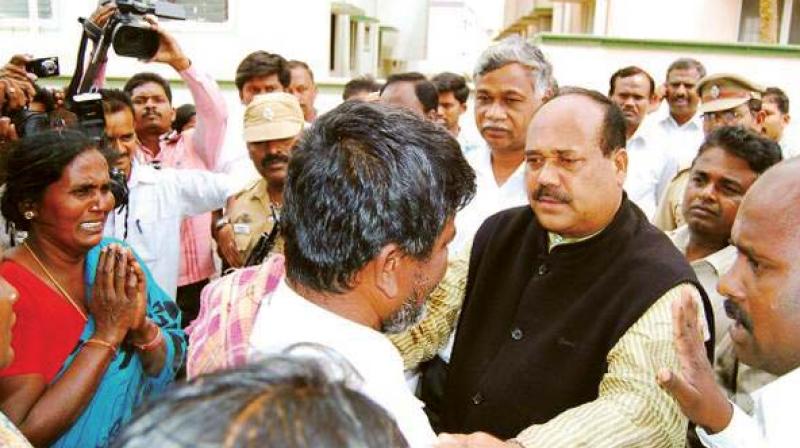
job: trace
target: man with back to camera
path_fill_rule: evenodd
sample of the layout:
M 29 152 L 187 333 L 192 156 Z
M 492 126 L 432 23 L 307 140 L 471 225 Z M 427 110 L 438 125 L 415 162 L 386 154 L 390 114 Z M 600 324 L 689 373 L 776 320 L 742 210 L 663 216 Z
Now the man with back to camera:
M 444 429 L 449 432 L 479 432 L 467 435 L 440 435 L 440 446 L 539 447 L 684 446 L 687 422 L 674 401 L 651 380 L 661 367 L 677 367 L 677 355 L 672 344 L 670 306 L 685 289 L 699 296 L 700 286 L 687 262 L 664 234 L 651 225 L 623 191 L 627 160 L 625 148 L 625 121 L 620 109 L 603 94 L 569 87 L 543 105 L 531 120 L 525 152 L 529 205 L 497 213 L 485 221 L 473 241 L 464 303 L 460 317 L 445 392 Z M 711 309 L 704 295 L 702 309 Z
M 250 350 L 253 355 L 276 353 L 291 345 L 304 342 L 320 343 L 340 353 L 363 378 L 362 391 L 392 414 L 411 447 L 430 446 L 435 437 L 419 402 L 405 385 L 402 357 L 384 334 L 404 331 L 421 316 L 426 297 L 442 278 L 447 261 L 447 246 L 455 235 L 454 215 L 474 194 L 474 175 L 455 141 L 442 127 L 425 121 L 405 111 L 375 103 L 348 101 L 319 118 L 304 134 L 292 152 L 284 193 L 283 227 L 286 276 L 271 293 L 261 298 L 250 338 Z
M 796 446 L 800 436 L 796 419 L 800 386 L 800 304 L 800 266 L 796 261 L 796 255 L 800 249 L 800 234 L 795 227 L 800 215 L 800 160 L 791 159 L 774 166 L 756 181 L 747 193 L 738 211 L 731 234 L 732 245 L 736 248 L 736 259 L 731 269 L 721 277 L 718 289 L 726 298 L 726 313 L 736 322 L 728 329 L 737 357 L 751 366 L 778 375 L 778 379 L 754 393 L 754 412 L 752 417 L 728 401 L 716 383 L 712 366 L 703 356 L 692 301 L 687 297 L 672 307 L 675 316 L 674 337 L 680 356 L 680 368 L 660 372 L 656 380 L 675 397 L 685 414 L 698 426 L 697 431 L 706 446 L 714 448 L 779 448 Z
M 624 187 L 630 200 L 642 209 L 648 219 L 652 219 L 662 194 L 677 171 L 677 163 L 672 155 L 668 153 L 662 145 L 658 135 L 648 130 L 643 123 L 650 107 L 655 102 L 655 84 L 651 76 L 639 67 L 629 66 L 616 71 L 610 78 L 609 98 L 620 107 L 626 122 L 626 148 L 628 155 L 628 170 Z

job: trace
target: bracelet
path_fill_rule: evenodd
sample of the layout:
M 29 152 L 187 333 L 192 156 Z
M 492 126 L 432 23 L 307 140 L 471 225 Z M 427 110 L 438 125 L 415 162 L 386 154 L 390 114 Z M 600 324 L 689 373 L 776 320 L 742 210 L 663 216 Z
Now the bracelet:
M 84 342 L 84 346 L 87 345 L 95 345 L 106 348 L 110 349 L 114 357 L 116 356 L 118 349 L 115 345 L 97 338 L 92 338 Z
M 134 345 L 138 350 L 144 352 L 150 351 L 156 348 L 160 344 L 163 339 L 163 336 L 160 327 L 156 326 L 157 332 L 155 336 L 148 342 L 144 344 L 138 345 Z

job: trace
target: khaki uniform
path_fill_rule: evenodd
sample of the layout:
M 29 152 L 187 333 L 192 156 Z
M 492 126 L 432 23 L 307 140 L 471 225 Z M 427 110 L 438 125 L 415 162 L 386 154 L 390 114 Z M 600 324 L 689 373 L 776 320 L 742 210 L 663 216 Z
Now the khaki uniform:
M 234 203 L 227 213 L 233 228 L 236 247 L 243 261 L 245 261 L 263 233 L 272 231 L 275 223 L 267 189 L 267 181 L 261 178 L 236 196 Z M 280 234 L 271 252 L 283 253 L 283 240 Z M 276 208 L 276 217 L 278 212 Z
M 653 224 L 663 231 L 671 231 L 683 225 L 685 221 L 682 211 L 682 204 L 685 190 L 689 180 L 690 174 L 690 169 L 686 168 L 678 173 L 669 184 L 662 198 L 655 215 Z

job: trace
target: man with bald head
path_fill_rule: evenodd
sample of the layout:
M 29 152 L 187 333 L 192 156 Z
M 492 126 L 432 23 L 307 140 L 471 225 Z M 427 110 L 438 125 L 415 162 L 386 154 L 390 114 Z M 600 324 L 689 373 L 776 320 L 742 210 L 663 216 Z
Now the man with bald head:
M 444 429 L 449 432 L 479 432 L 468 435 L 441 435 L 440 446 L 606 447 L 617 446 L 684 446 L 687 422 L 674 401 L 651 380 L 661 367 L 677 368 L 677 355 L 672 344 L 670 307 L 685 288 L 700 298 L 700 287 L 688 263 L 664 234 L 649 223 L 644 213 L 629 200 L 623 189 L 627 167 L 625 120 L 619 108 L 601 93 L 566 87 L 537 111 L 529 125 L 525 147 L 525 176 L 529 205 L 499 212 L 487 219 L 475 235 L 470 256 L 464 303 L 458 325 L 445 394 Z M 703 310 L 709 306 L 703 294 Z
M 793 159 L 776 165 L 759 178 L 745 195 L 733 226 L 731 240 L 737 251 L 737 258 L 730 270 L 720 279 L 719 292 L 727 297 L 726 312 L 736 322 L 729 330 L 736 354 L 743 362 L 781 377 L 754 393 L 754 416 L 750 417 L 737 406 L 729 402 L 715 383 L 711 365 L 704 359 L 692 300 L 687 296 L 673 306 L 675 317 L 675 341 L 680 355 L 680 375 L 664 370 L 658 376 L 659 383 L 675 397 L 686 415 L 698 425 L 698 434 L 707 447 L 795 447 L 800 437 L 800 428 L 796 423 L 800 389 L 800 265 L 796 261 L 800 246 L 800 235 L 795 226 L 800 219 L 800 160 Z

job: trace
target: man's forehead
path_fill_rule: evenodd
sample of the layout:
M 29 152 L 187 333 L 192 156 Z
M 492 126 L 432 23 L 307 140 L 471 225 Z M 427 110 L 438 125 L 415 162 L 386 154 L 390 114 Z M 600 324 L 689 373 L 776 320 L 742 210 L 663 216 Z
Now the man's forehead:
M 158 83 L 151 81 L 142 84 L 136 87 L 132 91 L 132 97 L 147 96 L 166 96 L 166 93 L 163 87 Z
M 674 69 L 668 74 L 667 79 L 668 82 L 676 80 L 687 81 L 691 81 L 696 84 L 700 79 L 701 77 L 699 72 L 694 68 L 686 68 L 684 69 Z

